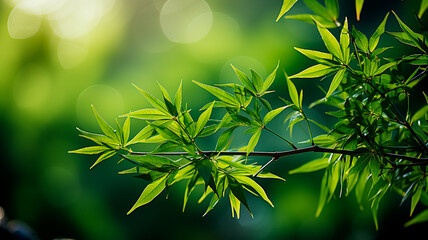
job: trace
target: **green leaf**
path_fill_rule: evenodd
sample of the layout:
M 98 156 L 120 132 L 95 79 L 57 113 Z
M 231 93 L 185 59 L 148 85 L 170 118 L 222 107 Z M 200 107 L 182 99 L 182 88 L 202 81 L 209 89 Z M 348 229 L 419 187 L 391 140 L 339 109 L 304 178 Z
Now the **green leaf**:
M 329 28 L 336 28 L 337 26 L 338 25 L 334 22 L 328 19 L 326 19 L 317 15 L 307 14 L 298 14 L 296 15 L 291 15 L 285 16 L 285 19 L 293 19 L 305 22 L 311 24 L 316 25 L 316 22 L 315 24 L 314 19 L 318 22 L 322 24 L 324 27 Z
M 385 30 L 385 26 L 387 19 L 389 15 L 389 12 L 388 12 L 381 24 L 378 27 L 374 33 L 370 38 L 368 43 L 370 52 L 373 52 L 375 49 L 379 41 L 380 37 L 384 32 Z
M 123 144 L 124 146 L 127 142 L 129 138 L 130 132 L 130 117 L 128 116 L 125 121 L 122 128 L 123 140 Z
M 192 81 L 209 92 L 215 96 L 228 105 L 236 107 L 239 107 L 239 102 L 229 93 L 217 87 L 215 87 L 197 82 L 198 81 Z
M 325 65 L 330 65 L 334 63 L 333 59 L 333 55 L 329 53 L 327 53 L 311 50 L 303 49 L 295 47 L 293 48 L 298 51 L 307 57 Z
M 355 0 L 356 12 L 356 16 L 358 22 L 360 20 L 360 16 L 364 1 L 365 0 Z
M 378 68 L 374 74 L 374 76 L 380 75 L 381 74 L 386 70 L 398 64 L 398 62 L 390 62 L 388 63 L 383 65 Z
M 285 109 L 290 106 L 285 106 L 272 110 L 265 115 L 263 119 L 263 123 L 266 124 L 269 122 L 275 117 L 279 114 Z
M 195 135 L 195 137 L 199 135 L 202 131 L 204 127 L 208 121 L 211 115 L 213 107 L 215 102 L 211 103 L 210 107 L 201 114 L 196 124 Z
M 119 144 L 114 140 L 104 135 L 87 132 L 78 128 L 75 128 L 82 134 L 78 136 L 80 136 L 88 139 L 100 145 L 106 145 L 112 148 L 119 146 Z
M 253 190 L 267 202 L 273 207 L 274 207 L 273 203 L 271 202 L 263 188 L 256 182 L 250 178 L 246 176 L 236 176 L 236 175 L 234 176 L 237 181 L 246 186 L 250 187 L 251 190 Z
M 165 104 L 155 97 L 145 91 L 141 89 L 137 86 L 134 83 L 133 86 L 137 88 L 144 96 L 153 106 L 154 107 L 159 110 L 166 114 L 168 114 L 168 111 Z
M 322 209 L 323 209 L 326 202 L 327 201 L 328 191 L 327 185 L 328 171 L 325 171 L 325 172 L 322 179 L 321 183 L 321 187 L 319 200 L 318 205 L 316 212 L 316 217 L 318 217 L 321 213 Z
M 198 172 L 195 172 L 195 173 L 189 180 L 185 190 L 184 197 L 183 206 L 182 211 L 184 212 L 187 204 L 188 198 L 190 194 L 193 190 L 194 189 L 196 184 L 199 177 L 199 176 Z
M 250 209 L 247 201 L 245 196 L 244 189 L 240 183 L 236 180 L 236 178 L 230 175 L 227 175 L 227 178 L 229 183 L 229 187 L 231 191 L 232 194 L 233 192 L 233 196 L 237 198 L 247 209 L 250 213 L 252 217 L 253 215 Z M 239 213 L 239 210 L 238 211 Z
M 119 116 L 122 117 L 132 117 L 137 119 L 150 120 L 162 120 L 171 119 L 171 117 L 169 114 L 165 114 L 164 112 L 157 109 L 151 109 L 147 108 L 149 109 L 143 109 L 137 110 L 127 114 Z
M 279 61 L 276 67 L 273 71 L 265 80 L 263 84 L 263 86 L 261 90 L 262 93 L 266 92 L 273 83 L 276 77 L 276 73 L 279 66 Z
M 405 227 L 406 227 L 419 223 L 427 222 L 428 220 L 428 209 L 426 209 L 420 213 L 409 221 L 405 223 Z
M 330 73 L 337 71 L 337 67 L 333 67 L 321 64 L 317 64 L 317 65 L 312 66 L 296 74 L 289 77 L 290 78 L 315 78 L 322 77 Z
M 393 11 L 392 11 L 396 18 L 399 24 L 401 29 L 405 32 L 413 44 L 415 46 L 425 53 L 426 53 L 426 50 L 425 50 L 423 45 L 420 44 L 424 41 L 423 40 L 419 38 L 420 34 L 418 34 L 411 30 L 407 25 L 403 23 L 396 13 Z
M 151 136 L 154 130 L 152 126 L 148 125 L 142 129 L 136 136 L 125 145 L 126 146 L 137 143 L 146 139 Z
M 231 66 L 236 74 L 238 78 L 245 87 L 247 89 L 255 96 L 257 95 L 257 91 L 255 87 L 248 77 L 241 71 L 233 66 L 232 64 Z
M 216 147 L 215 149 L 216 151 L 220 151 L 225 147 L 232 135 L 234 131 L 237 127 L 238 126 L 233 126 L 222 133 L 219 137 L 217 141 Z
M 339 17 L 339 5 L 338 0 L 325 0 L 325 6 L 329 14 L 334 21 Z
M 326 29 L 323 25 L 315 20 L 317 27 L 318 30 L 326 47 L 330 53 L 338 59 L 342 60 L 343 62 L 342 55 L 342 54 L 339 42 L 336 39 L 331 33 L 331 32 Z
M 109 150 L 111 151 L 107 151 L 102 154 L 90 168 L 91 169 L 101 162 L 115 155 L 116 154 L 116 150 Z
M 182 103 L 182 82 L 181 80 L 179 87 L 176 92 L 175 97 L 175 101 L 174 99 L 175 105 L 178 111 L 181 111 Z
M 412 123 L 420 119 L 423 119 L 428 112 L 428 105 L 425 105 L 417 111 L 413 116 L 411 119 L 411 121 Z
M 297 90 L 294 84 L 287 75 L 286 73 L 285 75 L 287 83 L 288 91 L 293 104 L 299 108 L 299 99 Z
M 336 73 L 331 83 L 327 93 L 326 96 L 327 99 L 337 88 L 340 84 L 343 78 L 346 71 L 346 70 L 347 69 L 343 68 Z
M 257 93 L 261 93 L 263 88 L 263 78 L 256 72 L 252 69 L 250 69 L 250 71 L 252 75 L 252 82 L 255 88 L 256 92 Z
M 352 31 L 353 38 L 355 39 L 355 42 L 359 49 L 360 48 L 362 51 L 367 52 L 368 52 L 368 42 L 367 38 L 364 34 L 359 31 L 353 26 Z
M 329 165 L 328 158 L 321 158 L 319 159 L 313 160 L 293 170 L 289 171 L 289 174 L 302 173 L 312 172 L 320 170 L 325 168 Z
M 91 105 L 92 108 L 97 121 L 101 129 L 105 135 L 112 139 L 117 143 L 119 143 L 120 142 L 116 134 L 116 131 L 100 116 L 93 105 Z
M 105 146 L 89 146 L 91 147 L 86 147 L 79 149 L 71 151 L 68 151 L 68 153 L 85 154 L 89 155 L 98 154 L 102 153 L 108 150 L 110 150 L 111 149 Z
M 164 97 L 164 102 L 167 108 L 169 114 L 171 114 L 171 115 L 176 117 L 178 116 L 178 112 L 176 106 L 168 99 L 169 97 L 168 98 L 164 96 L 163 99 Z
M 284 0 L 279 14 L 276 20 L 277 23 L 279 20 L 285 13 L 289 11 L 289 9 L 299 0 Z
M 422 17 L 428 7 L 428 0 L 421 0 L 421 4 L 419 9 L 418 16 L 419 18 L 423 18 Z
M 129 154 L 127 155 L 122 155 L 122 157 L 131 162 L 139 166 L 156 171 L 167 172 L 171 170 L 179 167 L 179 165 L 175 162 L 170 159 L 164 157 L 151 155 L 137 155 Z
M 166 175 L 149 184 L 145 188 L 135 204 L 133 206 L 127 213 L 128 215 L 133 212 L 136 208 L 140 207 L 150 202 L 155 198 L 164 190 L 166 186 L 166 182 L 168 175 L 169 174 L 164 174 Z
M 261 133 L 261 129 L 260 129 L 251 137 L 247 147 L 247 157 L 249 153 L 253 151 L 259 140 Z
M 342 54 L 342 58 L 345 64 L 348 64 L 350 60 L 350 47 L 349 49 L 350 41 L 350 35 L 348 27 L 348 21 L 346 17 L 340 34 L 340 43 Z
M 316 14 L 320 16 L 325 19 L 331 20 L 332 19 L 328 12 L 326 8 L 320 4 L 317 0 L 304 0 L 304 2 L 307 6 L 308 7 Z
M 412 197 L 411 204 L 410 216 L 412 216 L 414 210 L 417 204 L 418 203 L 421 196 L 422 191 L 422 187 L 418 186 L 417 185 L 416 190 Z

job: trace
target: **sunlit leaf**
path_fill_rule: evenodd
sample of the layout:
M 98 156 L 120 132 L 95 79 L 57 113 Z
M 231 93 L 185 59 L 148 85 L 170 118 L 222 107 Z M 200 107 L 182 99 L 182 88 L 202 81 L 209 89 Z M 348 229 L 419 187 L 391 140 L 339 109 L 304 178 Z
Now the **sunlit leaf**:
M 171 116 L 168 114 L 164 113 L 164 112 L 157 109 L 153 109 L 147 108 L 149 109 L 142 109 L 131 112 L 127 114 L 122 115 L 119 117 L 132 117 L 137 119 L 150 120 L 170 119 L 171 119 Z
M 360 19 L 360 16 L 364 1 L 365 0 L 355 0 L 356 14 L 357 21 L 361 20 Z
M 326 96 L 327 99 L 337 88 L 340 84 L 345 74 L 346 70 L 344 67 L 343 69 L 339 70 L 335 75 L 331 83 L 327 93 Z
M 132 85 L 137 88 L 144 96 L 153 106 L 154 107 L 160 111 L 165 112 L 163 113 L 168 114 L 168 111 L 164 103 L 162 102 L 158 99 L 140 88 L 134 84 Z
M 421 18 L 422 18 L 423 15 L 428 7 L 428 0 L 421 0 L 421 4 L 418 12 L 418 17 Z
M 233 66 L 234 65 L 231 65 L 238 78 L 245 87 L 247 89 L 255 96 L 257 93 L 257 89 L 256 91 L 255 87 L 248 77 L 241 71 Z
M 253 215 L 249 207 L 247 200 L 245 196 L 244 189 L 240 183 L 236 180 L 236 178 L 230 175 L 227 175 L 228 183 L 229 181 L 229 187 L 232 194 L 233 192 L 233 196 L 235 196 L 247 209 L 250 213 L 252 217 Z
M 353 26 L 352 31 L 352 35 L 355 40 L 356 45 L 363 51 L 366 52 L 368 52 L 368 42 L 367 38 L 364 34 L 359 31 Z
M 278 22 L 279 20 L 285 13 L 289 11 L 289 9 L 299 0 L 283 0 L 283 3 L 279 14 L 276 20 Z
M 298 107 L 300 107 L 299 104 L 299 99 L 297 90 L 294 84 L 286 74 L 287 88 L 288 86 L 288 92 L 293 104 Z
M 316 14 L 320 16 L 325 19 L 329 19 L 328 20 L 332 19 L 329 13 L 325 7 L 320 4 L 317 0 L 304 0 L 304 2 L 307 6 L 308 7 Z
M 273 83 L 276 77 L 276 73 L 279 66 L 279 61 L 276 67 L 273 71 L 265 80 L 263 84 L 263 86 L 261 90 L 262 93 L 266 92 Z
M 342 55 L 342 54 L 339 42 L 336 39 L 331 33 L 329 30 L 327 30 L 325 26 L 324 26 L 320 23 L 316 21 L 315 21 L 319 32 L 326 47 L 330 53 L 338 59 L 341 59 L 343 62 Z
M 119 143 L 119 140 L 114 129 L 100 116 L 93 105 L 91 105 L 92 108 L 97 121 L 100 127 L 104 134 L 114 140 Z
M 164 190 L 166 186 L 167 174 L 164 174 L 166 175 L 149 184 L 145 188 L 135 204 L 133 206 L 127 213 L 128 215 L 133 212 L 136 208 L 140 207 L 150 202 L 155 198 Z
M 384 32 L 385 30 L 385 26 L 387 19 L 389 15 L 389 12 L 388 12 L 381 24 L 378 27 L 372 36 L 370 37 L 369 42 L 369 48 L 370 52 L 373 52 L 375 49 L 379 41 L 380 37 Z
M 275 117 L 279 114 L 285 109 L 289 106 L 283 106 L 285 107 L 281 107 L 268 112 L 263 119 L 263 123 L 266 124 L 269 122 Z
M 302 71 L 301 72 L 291 76 L 288 78 L 315 78 L 322 77 L 330 73 L 337 71 L 337 68 L 321 64 L 317 64 L 317 65 L 312 66 Z
M 111 149 L 105 146 L 89 146 L 91 147 L 86 147 L 79 149 L 71 151 L 68 151 L 68 153 L 85 154 L 89 155 L 98 154 L 102 153 L 108 150 L 110 150 Z
M 408 37 L 414 45 L 415 46 L 425 53 L 426 53 L 426 49 L 424 49 L 424 46 L 420 44 L 424 41 L 423 39 L 425 38 L 419 38 L 420 35 L 416 33 L 412 30 L 403 22 L 402 21 L 394 11 L 392 11 L 396 18 L 399 24 L 401 29 L 406 33 Z
M 217 87 L 215 87 L 200 83 L 196 81 L 192 81 L 209 92 L 218 98 L 222 101 L 229 105 L 234 106 L 239 106 L 239 102 L 229 93 Z
M 333 20 L 334 21 L 336 21 L 339 16 L 339 5 L 338 0 L 325 0 L 325 6 L 330 16 Z
M 247 147 L 247 155 L 251 152 L 253 151 L 259 140 L 261 133 L 261 129 L 260 129 L 255 133 L 254 133 L 252 137 L 251 137 Z
M 238 176 L 234 175 L 235 179 L 242 184 L 249 187 L 253 190 L 259 195 L 267 202 L 273 207 L 274 207 L 273 203 L 271 202 L 263 188 L 260 185 L 250 178 L 245 176 Z
M 91 169 L 96 166 L 96 165 L 109 158 L 115 155 L 116 153 L 116 151 L 114 150 L 110 150 L 105 152 L 101 155 L 99 157 L 96 161 L 90 168 Z
M 140 142 L 146 139 L 151 136 L 154 130 L 150 125 L 148 125 L 142 129 L 136 136 L 125 145 L 126 146 Z
M 329 165 L 328 158 L 321 158 L 319 159 L 313 160 L 293 170 L 289 171 L 289 174 L 301 173 L 312 172 L 320 170 L 325 168 Z
M 201 114 L 196 124 L 195 132 L 195 136 L 199 135 L 208 121 L 211 115 L 214 104 L 214 102 L 213 102 L 210 107 Z
M 405 227 L 406 227 L 419 223 L 427 222 L 428 220 L 428 209 L 426 209 L 414 217 L 409 221 L 405 223 Z

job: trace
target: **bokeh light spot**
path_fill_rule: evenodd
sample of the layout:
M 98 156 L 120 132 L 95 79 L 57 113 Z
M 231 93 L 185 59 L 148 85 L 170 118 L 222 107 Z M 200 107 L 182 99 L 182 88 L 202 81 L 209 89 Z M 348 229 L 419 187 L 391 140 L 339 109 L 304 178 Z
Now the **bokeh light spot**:
M 210 30 L 212 23 L 212 11 L 208 4 L 203 0 L 168 0 L 161 9 L 160 18 L 160 23 L 163 31 L 170 41 L 181 43 L 190 43 L 198 41 L 205 37 Z
M 59 41 L 57 53 L 59 61 L 62 66 L 66 69 L 74 67 L 81 63 L 85 58 L 87 55 L 89 48 L 89 41 L 74 41 L 63 39 Z
M 42 20 L 40 13 L 30 13 L 25 10 L 26 8 L 25 4 L 21 4 L 14 7 L 9 16 L 8 21 L 8 31 L 11 37 L 15 39 L 25 39 L 31 37 L 37 33 L 40 28 Z

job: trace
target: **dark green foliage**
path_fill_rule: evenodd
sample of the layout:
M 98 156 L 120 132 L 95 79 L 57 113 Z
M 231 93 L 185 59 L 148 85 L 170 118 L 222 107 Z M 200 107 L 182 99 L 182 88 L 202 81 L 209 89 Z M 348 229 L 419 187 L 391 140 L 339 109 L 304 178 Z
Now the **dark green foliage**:
M 294 48 L 315 62 L 315 65 L 289 77 L 285 74 L 289 99 L 283 99 L 284 105 L 273 108 L 264 96 L 273 92 L 269 90 L 275 78 L 279 64 L 265 80 L 252 69 L 249 77 L 232 65 L 240 84 L 232 83 L 213 86 L 194 82 L 218 99 L 205 105 L 196 121 L 182 102 L 181 83 L 173 100 L 161 85 L 162 98 L 157 98 L 137 87 L 137 88 L 154 107 L 133 111 L 120 117 L 126 117 L 123 126 L 117 124 L 116 131 L 104 121 L 94 108 L 94 112 L 103 134 L 95 134 L 80 130 L 81 136 L 94 141 L 95 145 L 70 152 L 82 154 L 101 154 L 93 166 L 115 155 L 131 163 L 133 167 L 119 173 L 128 174 L 150 181 L 129 213 L 151 201 L 165 189 L 180 181 L 187 181 L 184 197 L 183 211 L 190 195 L 198 184 L 205 187 L 199 202 L 210 199 L 205 215 L 214 208 L 219 200 L 228 196 L 233 215 L 239 217 L 241 203 L 251 212 L 246 195 L 250 193 L 260 197 L 273 206 L 265 191 L 254 179 L 263 178 L 283 179 L 263 169 L 281 157 L 307 152 L 321 152 L 322 156 L 290 172 L 300 173 L 324 170 L 318 207 L 316 215 L 320 214 L 324 206 L 334 196 L 347 196 L 353 192 L 361 206 L 364 200 L 370 201 L 376 227 L 378 227 L 377 213 L 382 199 L 389 190 L 400 193 L 404 201 L 411 201 L 410 216 L 417 205 L 428 203 L 426 166 L 428 162 L 428 113 L 427 96 L 419 87 L 425 79 L 428 63 L 428 46 L 427 33 L 412 30 L 393 12 L 395 19 L 403 32 L 386 32 L 402 43 L 412 46 L 417 52 L 395 59 L 385 57 L 386 47 L 378 48 L 379 39 L 384 36 L 387 20 L 391 21 L 388 13 L 370 37 L 353 27 L 348 27 L 347 19 L 339 23 L 339 6 L 336 0 L 324 1 L 324 5 L 315 0 L 303 1 L 316 15 L 293 17 L 314 23 L 326 48 L 322 51 Z M 303 90 L 298 90 L 292 80 L 298 78 L 323 78 L 332 79 L 324 98 L 311 104 L 310 108 L 323 103 L 334 107 L 338 110 L 325 113 L 337 118 L 334 126 L 329 129 L 306 116 L 303 107 Z M 304 124 L 311 138 L 297 146 L 289 140 L 269 128 L 269 121 L 287 111 L 284 119 L 290 134 L 296 124 Z M 289 145 L 290 150 L 278 152 L 258 152 L 254 151 L 264 131 Z M 242 127 L 250 140 L 239 149 L 230 149 L 234 131 Z M 219 132 L 214 151 L 203 151 L 198 145 L 198 139 L 212 134 Z M 146 126 L 133 138 L 129 140 L 131 118 L 146 122 Z M 129 146 L 138 143 L 158 143 L 157 147 L 151 152 L 133 152 Z M 254 164 L 247 160 L 253 156 L 269 156 L 272 160 L 262 166 Z M 405 225 L 428 221 L 428 214 L 426 209 Z M 297 2 L 284 0 L 278 20 Z M 318 127 L 326 131 L 324 135 L 313 136 L 311 127 Z M 342 26 L 338 39 L 327 28 Z M 219 119 L 212 119 L 213 110 L 225 114 Z M 356 0 L 356 11 L 359 16 L 363 2 Z M 408 105 L 404 112 L 396 106 L 404 102 Z M 413 69 L 410 75 L 403 71 L 404 67 Z M 427 102 L 415 104 L 415 99 L 423 99 Z M 419 17 L 423 14 L 423 0 Z

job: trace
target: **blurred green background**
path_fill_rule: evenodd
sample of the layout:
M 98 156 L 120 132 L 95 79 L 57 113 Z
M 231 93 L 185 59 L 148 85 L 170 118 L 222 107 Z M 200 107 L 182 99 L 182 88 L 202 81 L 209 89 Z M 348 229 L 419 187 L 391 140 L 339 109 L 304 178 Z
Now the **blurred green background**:
M 314 26 L 292 20 L 275 21 L 283 1 L 235 0 L 231 1 L 195 0 L 6 0 L 0 2 L 0 179 L 1 183 L 0 204 L 9 220 L 19 220 L 29 225 L 40 239 L 66 238 L 87 239 L 240 239 L 370 239 L 418 233 L 428 226 L 423 224 L 405 228 L 402 224 L 409 219 L 407 202 L 399 209 L 400 200 L 394 193 L 390 193 L 379 209 L 380 230 L 376 232 L 368 203 L 361 212 L 352 194 L 347 198 L 334 199 L 327 205 L 319 218 L 315 218 L 321 174 L 289 175 L 288 171 L 315 157 L 309 154 L 286 158 L 270 166 L 270 170 L 286 178 L 287 182 L 261 181 L 276 207 L 271 207 L 260 199 L 249 196 L 255 219 L 243 210 L 241 219 L 232 219 L 228 202 L 224 200 L 206 217 L 202 217 L 207 203 L 198 205 L 196 195 L 192 197 L 185 213 L 181 212 L 183 200 L 183 184 L 172 189 L 167 200 L 163 194 L 150 204 L 140 208 L 130 215 L 126 215 L 147 182 L 116 174 L 127 167 L 108 161 L 89 171 L 95 158 L 68 154 L 67 151 L 86 146 L 88 142 L 78 137 L 77 127 L 90 131 L 100 132 L 90 107 L 91 103 L 111 125 L 118 115 L 149 106 L 141 94 L 133 87 L 131 82 L 156 95 L 160 94 L 157 81 L 173 93 L 182 80 L 184 99 L 195 112 L 212 97 L 190 81 L 195 80 L 210 84 L 216 83 L 237 82 L 230 65 L 231 63 L 247 73 L 250 66 L 265 77 L 273 70 L 279 60 L 281 70 L 273 87 L 277 95 L 287 98 L 282 68 L 292 75 L 314 63 L 294 51 L 293 46 L 310 49 L 325 49 Z M 414 25 L 413 11 L 418 11 L 419 1 L 366 1 L 360 23 L 355 20 L 353 1 L 341 1 L 341 19 L 348 15 L 349 22 L 368 35 L 372 34 L 389 9 L 393 9 Z M 315 85 L 328 86 L 328 81 L 308 80 L 295 80 L 298 89 L 304 88 L 306 105 L 323 96 Z M 268 135 L 263 135 L 263 139 L 256 149 L 277 150 L 288 148 Z M 309 109 L 308 115 L 330 125 L 329 119 L 322 113 L 328 108 Z M 295 130 L 293 142 L 307 139 L 305 131 Z M 300 13 L 309 11 L 299 2 L 289 13 Z M 281 119 L 273 123 L 281 134 L 287 134 Z M 132 132 L 136 133 L 141 122 L 132 121 Z M 396 44 L 390 37 L 383 37 L 382 44 Z M 394 29 L 397 25 L 391 17 L 386 29 Z M 208 148 L 215 143 L 207 139 L 203 144 Z M 278 98 L 272 97 L 273 105 L 279 106 Z M 397 56 L 406 49 L 396 48 Z M 268 159 L 256 159 L 262 163 Z

